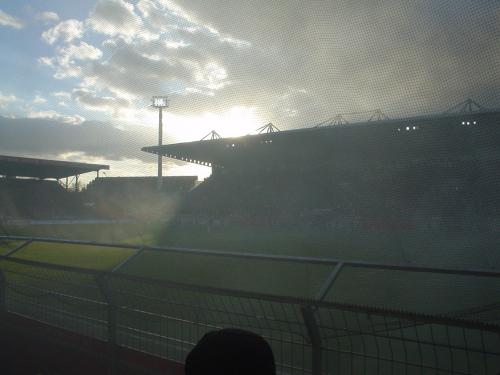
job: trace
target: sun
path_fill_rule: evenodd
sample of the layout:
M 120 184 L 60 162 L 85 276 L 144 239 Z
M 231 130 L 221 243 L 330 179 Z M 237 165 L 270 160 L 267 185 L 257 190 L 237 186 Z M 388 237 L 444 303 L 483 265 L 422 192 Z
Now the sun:
M 187 116 L 180 116 L 175 114 L 175 108 L 170 108 L 168 112 L 164 115 L 164 132 L 166 139 L 174 143 L 179 142 L 188 142 L 201 140 L 207 134 L 214 130 L 223 137 L 236 137 L 251 134 L 265 122 L 257 113 L 256 107 L 235 106 L 221 113 L 206 112 Z

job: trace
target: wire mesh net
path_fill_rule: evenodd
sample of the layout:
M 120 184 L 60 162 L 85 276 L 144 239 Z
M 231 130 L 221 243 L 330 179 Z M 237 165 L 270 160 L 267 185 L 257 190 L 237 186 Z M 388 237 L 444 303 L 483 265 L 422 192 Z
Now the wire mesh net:
M 321 329 L 325 343 L 325 367 L 332 373 L 365 374 L 420 374 L 425 373 L 448 374 L 494 374 L 499 365 L 498 338 L 497 332 L 470 328 L 466 326 L 460 326 L 460 322 L 434 323 L 424 320 L 398 317 L 397 315 L 380 314 L 338 309 L 323 309 L 319 312 Z
M 20 260 L 4 258 L 0 263 L 3 278 L 4 310 L 84 337 L 90 337 L 108 343 L 107 361 L 117 361 L 116 369 L 127 365 L 127 360 L 114 354 L 113 348 L 126 348 L 182 364 L 188 353 L 205 333 L 222 328 L 233 327 L 249 330 L 263 336 L 273 348 L 279 374 L 420 374 L 425 373 L 448 374 L 496 374 L 500 368 L 500 328 L 496 324 L 498 305 L 494 303 L 483 309 L 455 311 L 446 315 L 427 315 L 399 310 L 368 306 L 350 305 L 327 300 L 323 302 L 300 298 L 182 283 L 177 281 L 149 279 L 126 273 L 90 272 L 61 267 L 50 269 L 43 265 L 22 264 Z M 343 289 L 340 282 L 330 293 Z M 374 288 L 381 287 L 375 281 Z

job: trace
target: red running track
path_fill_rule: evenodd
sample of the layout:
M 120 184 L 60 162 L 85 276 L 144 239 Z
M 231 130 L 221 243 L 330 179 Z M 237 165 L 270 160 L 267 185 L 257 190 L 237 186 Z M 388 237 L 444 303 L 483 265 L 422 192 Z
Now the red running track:
M 93 374 L 98 375 L 110 374 L 110 358 L 107 343 L 93 338 L 55 327 L 11 313 L 0 313 L 0 374 L 11 375 L 25 375 L 46 374 L 57 375 L 61 374 L 82 375 Z M 118 367 L 116 374 L 131 375 L 147 373 L 151 374 L 184 375 L 183 364 L 122 347 L 116 347 L 116 352 Z

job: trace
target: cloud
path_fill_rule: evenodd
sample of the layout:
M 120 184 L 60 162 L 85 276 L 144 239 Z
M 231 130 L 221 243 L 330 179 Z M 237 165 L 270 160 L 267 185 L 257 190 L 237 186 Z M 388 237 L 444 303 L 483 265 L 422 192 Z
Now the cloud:
M 73 61 L 78 60 L 82 61 L 91 60 L 99 60 L 102 56 L 102 52 L 100 49 L 85 42 L 81 42 L 76 45 L 69 45 L 64 47 L 58 48 L 58 61 L 61 66 L 66 66 L 71 65 Z
M 174 17 L 169 12 L 165 10 L 164 6 L 160 3 L 156 1 L 152 0 L 138 0 L 137 7 L 143 18 L 148 20 L 147 24 L 152 25 L 150 26 L 160 32 L 164 31 L 169 28 L 169 25 L 172 25 L 174 21 Z
M 30 119 L 46 119 L 55 120 L 67 124 L 74 125 L 78 125 L 82 124 L 85 120 L 85 118 L 79 115 L 67 115 L 59 113 L 53 110 L 48 110 L 46 111 L 32 111 L 28 112 L 27 117 Z
M 10 27 L 17 29 L 22 29 L 24 26 L 23 22 L 19 19 L 13 16 L 8 14 L 1 10 L 0 11 L 0 25 Z
M 15 95 L 11 94 L 9 95 L 5 95 L 0 92 L 0 108 L 4 108 L 5 107 L 9 104 L 14 102 L 18 100 Z
M 59 17 L 57 13 L 50 11 L 45 11 L 40 13 L 35 17 L 39 20 L 46 22 L 46 23 L 55 22 L 59 21 Z
M 56 97 L 54 98 L 59 99 L 59 102 L 56 104 L 59 106 L 64 107 L 68 107 L 68 102 L 69 102 L 71 98 L 71 94 L 68 92 L 62 91 L 59 91 L 51 93 L 51 96 Z
M 483 1 L 480 6 L 474 7 L 464 2 L 454 2 L 441 6 L 430 0 L 405 6 L 395 1 L 366 3 L 359 1 L 312 2 L 305 8 L 302 3 L 279 1 L 236 2 L 229 0 L 217 0 L 198 2 L 175 0 L 177 4 L 201 24 L 210 26 L 251 44 L 251 48 L 240 51 L 236 49 L 223 51 L 221 43 L 205 52 L 200 38 L 206 37 L 206 33 L 195 33 L 191 36 L 184 31 L 183 39 L 199 51 L 216 59 L 226 70 L 231 86 L 216 93 L 215 97 L 240 96 L 241 102 L 252 100 L 272 117 L 287 123 L 287 126 L 305 126 L 340 112 L 365 110 L 380 107 L 395 115 L 439 111 L 469 96 L 474 96 L 488 105 L 499 102 L 500 70 L 497 62 L 499 51 L 498 4 Z M 288 117 L 278 106 L 283 96 L 298 89 L 307 90 L 307 100 L 294 102 Z
M 56 91 L 58 92 L 53 92 L 51 95 L 57 98 L 65 99 L 69 99 L 71 96 L 72 95 L 68 92 L 62 91 Z
M 37 62 L 41 65 L 50 67 L 54 67 L 54 64 L 55 58 L 46 57 L 45 55 L 45 57 L 41 57 L 37 59 Z
M 163 58 L 148 55 L 142 52 L 134 44 L 129 47 L 123 48 L 119 48 L 113 52 L 107 61 L 96 61 L 88 72 L 87 77 L 92 79 L 96 87 L 102 90 L 107 90 L 118 96 L 129 98 L 140 98 L 149 97 L 153 94 L 161 93 L 166 91 L 168 85 L 175 84 L 180 88 L 189 83 L 193 82 L 196 66 L 188 62 L 169 57 Z
M 130 107 L 135 105 L 132 100 L 140 102 L 154 94 L 170 92 L 175 86 L 175 92 L 182 97 L 193 96 L 193 106 L 200 102 L 200 112 L 211 109 L 213 102 L 206 99 L 214 96 L 214 92 L 224 89 L 232 84 L 223 60 L 226 54 L 229 58 L 234 58 L 234 51 L 248 49 L 252 44 L 227 34 L 223 34 L 212 28 L 195 22 L 187 13 L 163 1 L 139 1 L 137 8 L 124 1 L 99 1 L 86 23 L 92 26 L 93 30 L 111 35 L 102 45 L 107 49 L 105 56 L 98 48 L 73 53 L 74 47 L 61 47 L 56 50 L 56 56 L 39 58 L 39 63 L 54 69 L 56 78 L 81 77 L 80 86 L 88 90 L 84 93 L 79 89 L 75 93 L 75 99 L 88 110 L 103 112 L 108 111 L 121 119 L 127 112 L 132 118 L 136 118 L 138 113 Z M 165 28 L 158 28 L 151 23 L 149 15 L 154 14 L 162 18 Z M 228 110 L 235 101 L 228 100 L 223 104 L 226 96 L 222 95 L 219 106 L 215 109 Z M 154 38 L 133 38 L 129 29 L 135 32 L 140 29 L 142 37 L 147 33 L 158 36 Z M 192 107 L 184 106 L 180 114 L 193 113 Z M 134 12 L 138 7 L 144 21 Z M 242 61 L 249 56 L 241 56 Z
M 33 103 L 36 104 L 42 104 L 47 102 L 47 100 L 39 95 L 36 95 L 34 99 L 33 98 Z
M 203 68 L 196 72 L 195 77 L 197 82 L 203 86 L 211 90 L 217 90 L 222 88 L 229 83 L 226 79 L 228 75 L 225 69 L 221 66 L 214 62 L 211 62 L 206 64 Z
M 73 90 L 73 97 L 76 99 L 77 103 L 82 105 L 88 109 L 104 112 L 112 112 L 116 114 L 118 113 L 120 109 L 127 108 L 130 106 L 130 102 L 126 99 L 107 96 L 97 96 L 96 93 L 84 88 L 81 88 Z
M 61 22 L 55 26 L 43 32 L 41 38 L 47 43 L 52 45 L 56 42 L 61 39 L 65 42 L 70 42 L 74 40 L 82 37 L 84 31 L 84 27 L 82 22 L 75 19 L 69 19 Z
M 37 60 L 42 65 L 47 66 L 55 70 L 54 78 L 58 79 L 62 79 L 70 77 L 78 77 L 82 75 L 82 72 L 88 61 L 92 61 L 100 59 L 103 54 L 100 49 L 85 42 L 79 42 L 79 44 L 71 44 L 56 48 L 57 55 L 51 58 L 47 57 L 42 57 Z
M 237 49 L 241 49 L 240 43 L 228 42 L 228 36 L 221 37 L 220 34 L 203 27 L 184 32 L 175 31 L 160 35 L 160 39 L 150 40 L 142 39 L 124 40 L 119 37 L 110 38 L 104 42 L 108 58 L 96 61 L 86 73 L 87 82 L 93 82 L 95 89 L 111 91 L 115 95 L 131 99 L 148 97 L 152 95 L 171 91 L 174 86 L 176 92 L 184 96 L 195 92 L 205 97 L 214 96 L 213 92 L 224 88 L 232 83 L 224 65 L 219 61 L 226 52 L 229 56 Z M 176 19 L 177 23 L 187 22 L 182 19 Z M 247 57 L 239 57 L 243 60 Z
M 139 150 L 146 145 L 154 144 L 156 137 L 156 129 L 138 126 L 130 126 L 125 129 L 120 129 L 108 122 L 83 121 L 75 126 L 69 126 L 64 120 L 65 115 L 50 113 L 39 113 L 31 116 L 33 118 L 25 118 L 11 119 L 0 116 L 0 149 L 4 152 L 23 154 L 39 155 L 43 154 L 57 155 L 76 152 L 84 153 L 86 157 L 98 157 L 110 160 L 136 159 L 146 161 L 153 161 L 154 157 Z M 80 159 L 85 161 L 85 156 Z
M 40 58 L 39 62 L 54 69 L 56 78 L 77 78 L 75 98 L 85 109 L 111 115 L 116 120 L 128 122 L 150 119 L 142 110 L 145 100 L 156 94 L 169 94 L 177 122 L 182 118 L 199 119 L 206 115 L 222 117 L 234 108 L 250 108 L 255 120 L 272 121 L 282 129 L 310 126 L 339 113 L 380 108 L 393 117 L 428 112 L 438 112 L 468 97 L 473 97 L 487 106 L 495 106 L 500 100 L 500 73 L 497 61 L 500 49 L 495 7 L 491 3 L 475 8 L 461 2 L 439 6 L 430 0 L 405 6 L 391 1 L 366 4 L 360 1 L 313 2 L 307 6 L 283 0 L 246 3 L 223 0 L 209 0 L 201 2 L 160 0 L 139 0 L 136 6 L 121 0 L 99 0 L 85 23 L 91 30 L 85 36 L 98 37 L 92 31 L 107 37 L 101 46 L 75 52 L 75 47 L 56 47 L 56 56 Z M 171 126 L 180 133 L 186 128 Z
M 88 20 L 88 22 L 94 31 L 111 36 L 119 35 L 127 37 L 133 37 L 140 29 L 142 24 L 142 20 L 135 12 L 134 5 L 122 0 L 98 0 L 96 5 Z

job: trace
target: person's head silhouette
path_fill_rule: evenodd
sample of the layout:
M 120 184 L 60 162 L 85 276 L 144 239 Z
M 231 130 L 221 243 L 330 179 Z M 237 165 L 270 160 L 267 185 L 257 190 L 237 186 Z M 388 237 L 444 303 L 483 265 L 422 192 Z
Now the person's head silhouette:
M 276 373 L 274 357 L 270 346 L 262 337 L 254 333 L 238 329 L 224 329 L 206 333 L 198 343 L 188 355 L 185 364 L 185 375 L 275 375 Z

